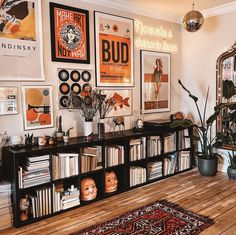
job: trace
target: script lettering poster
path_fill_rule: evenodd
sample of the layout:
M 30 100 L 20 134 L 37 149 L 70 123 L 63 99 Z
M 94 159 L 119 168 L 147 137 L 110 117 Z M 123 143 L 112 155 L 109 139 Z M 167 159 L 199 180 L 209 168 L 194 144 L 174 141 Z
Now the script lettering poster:
M 51 30 L 51 35 L 52 57 L 52 61 L 68 62 L 77 63 L 90 63 L 89 36 L 89 11 L 75 8 L 53 3 L 50 3 Z
M 99 12 L 95 12 L 95 27 L 96 31 L 95 35 L 96 47 L 96 78 L 97 86 L 110 87 L 108 86 L 117 87 L 121 86 L 123 87 L 130 86 L 134 86 L 133 77 L 133 20 L 131 19 L 125 18 L 118 16 L 103 13 Z
M 44 80 L 43 57 L 41 16 L 41 0 L 10 0 L 5 1 L 0 1 L 0 76 L 0 80 L 10 81 L 8 80 L 35 81 Z

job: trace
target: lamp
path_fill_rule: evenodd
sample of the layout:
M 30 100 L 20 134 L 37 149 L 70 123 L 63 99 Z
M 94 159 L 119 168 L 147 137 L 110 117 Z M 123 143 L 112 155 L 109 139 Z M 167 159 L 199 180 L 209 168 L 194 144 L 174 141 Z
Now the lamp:
M 193 1 L 193 7 L 192 11 L 189 11 L 184 17 L 182 22 L 183 28 L 189 32 L 195 32 L 199 30 L 203 25 L 204 21 L 204 17 L 203 16 L 199 11 L 194 11 L 195 1 Z

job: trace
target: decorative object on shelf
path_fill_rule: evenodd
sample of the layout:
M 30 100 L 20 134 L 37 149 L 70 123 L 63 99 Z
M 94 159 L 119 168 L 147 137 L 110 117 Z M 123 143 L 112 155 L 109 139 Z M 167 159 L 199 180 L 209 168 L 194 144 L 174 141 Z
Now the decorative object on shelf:
M 159 52 L 154 51 L 140 50 L 141 60 L 141 105 L 142 113 L 166 112 L 170 110 L 170 66 L 171 68 L 170 61 L 171 54 L 167 53 Z
M 24 221 L 28 220 L 29 216 L 29 211 L 28 211 L 30 203 L 29 202 L 28 197 L 26 194 L 25 197 L 21 198 L 19 202 L 20 210 L 20 221 Z
M 120 133 L 125 130 L 125 124 L 124 117 L 120 116 L 122 117 L 117 117 L 113 118 L 113 121 L 115 125 L 114 128 L 114 134 L 116 130 L 116 127 L 120 128 L 119 129 L 119 130 L 118 134 L 122 134 Z
M 29 132 L 27 135 L 25 133 L 25 146 L 28 147 L 32 146 L 33 144 L 33 132 L 30 136 Z
M 67 143 L 69 142 L 70 131 L 74 128 L 72 127 L 70 128 L 66 131 L 64 136 L 63 137 L 64 142 Z
M 134 86 L 133 63 L 133 20 L 131 19 L 100 12 L 94 12 L 95 26 L 96 67 L 96 83 L 98 87 L 102 86 L 103 87 L 115 87 Z
M 143 114 L 142 116 L 141 110 L 139 110 L 135 112 L 135 125 L 133 129 L 135 131 L 140 131 L 144 129 Z
M 9 81 L 9 80 L 26 81 L 40 81 L 45 80 L 44 74 L 43 61 L 42 31 L 41 6 L 41 0 L 33 0 L 29 1 L 1 1 L 0 9 L 1 15 L 1 31 L 0 42 L 1 46 L 0 55 L 0 80 L 4 80 Z
M 18 112 L 17 95 L 17 87 L 0 87 L 0 115 L 4 115 L 17 114 Z
M 182 22 L 183 28 L 189 32 L 195 32 L 202 28 L 202 27 L 204 23 L 204 18 L 201 12 L 194 10 L 195 5 L 195 1 L 193 0 L 192 9 L 192 11 L 189 11 L 184 17 Z
M 170 115 L 170 120 L 172 121 L 177 119 L 178 120 L 183 120 L 185 118 L 185 114 L 182 112 L 179 111 L 175 113 Z
M 34 86 L 22 86 L 22 100 L 23 106 L 24 122 L 24 126 L 25 130 L 27 130 L 45 128 L 53 127 L 54 126 L 53 121 L 53 112 L 52 91 L 52 86 L 44 85 L 38 85 Z
M 90 56 L 89 33 L 89 11 L 85 10 L 58 4 L 50 2 L 50 10 L 51 32 L 51 41 L 52 61 L 66 62 L 75 63 L 83 63 L 90 64 Z M 69 17 L 63 17 L 67 15 Z
M 14 146 L 20 145 L 22 143 L 22 139 L 21 136 L 14 136 L 10 137 L 11 144 Z
M 92 78 L 92 70 L 75 69 L 63 68 L 59 68 L 57 69 L 58 73 L 58 92 L 59 108 L 62 109 L 74 109 L 74 107 L 70 99 L 70 95 L 72 91 L 78 95 L 82 93 L 80 92 L 84 92 L 86 86 L 92 87 L 94 83 L 94 81 Z
M 58 129 L 56 133 L 56 138 L 58 142 L 62 142 L 63 140 L 64 133 L 65 133 L 62 129 L 62 116 L 59 116 L 58 121 Z
M 47 141 L 45 136 L 42 136 L 38 137 L 38 144 L 39 146 L 43 146 L 46 145 Z
M 95 181 L 91 178 L 84 178 L 81 182 L 81 200 L 84 201 L 89 201 L 95 199 L 97 196 L 97 189 Z
M 105 172 L 105 192 L 107 193 L 111 193 L 117 191 L 118 184 L 118 180 L 115 172 L 113 171 L 109 172 Z

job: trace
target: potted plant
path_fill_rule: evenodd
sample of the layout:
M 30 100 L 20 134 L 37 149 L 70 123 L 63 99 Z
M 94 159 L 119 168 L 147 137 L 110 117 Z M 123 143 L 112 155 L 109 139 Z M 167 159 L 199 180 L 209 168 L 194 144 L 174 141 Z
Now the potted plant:
M 215 144 L 217 140 L 217 136 L 212 136 L 212 126 L 217 117 L 220 113 L 223 108 L 235 109 L 235 103 L 228 103 L 220 104 L 214 107 L 214 112 L 206 121 L 206 113 L 207 103 L 209 92 L 209 87 L 208 89 L 206 98 L 204 106 L 204 110 L 201 114 L 198 104 L 198 97 L 194 96 L 182 83 L 179 79 L 178 82 L 181 86 L 188 94 L 190 98 L 194 101 L 197 111 L 199 117 L 200 123 L 199 125 L 195 124 L 190 120 L 186 119 L 182 120 L 174 120 L 171 125 L 171 127 L 185 126 L 186 127 L 193 125 L 198 135 L 200 144 L 200 150 L 198 153 L 198 168 L 201 175 L 206 176 L 213 176 L 217 173 L 218 161 L 218 157 L 222 157 L 215 151 Z

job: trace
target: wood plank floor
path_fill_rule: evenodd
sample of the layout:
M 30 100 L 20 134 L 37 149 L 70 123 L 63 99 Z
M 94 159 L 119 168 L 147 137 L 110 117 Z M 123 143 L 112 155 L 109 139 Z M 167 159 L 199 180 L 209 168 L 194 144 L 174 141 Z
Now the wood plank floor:
M 236 181 L 230 181 L 225 174 L 218 172 L 215 177 L 203 177 L 195 170 L 192 171 L 172 177 L 168 179 L 126 192 L 92 204 L 76 209 L 70 211 L 24 227 L 16 229 L 14 227 L 1 231 L 0 234 L 23 234 L 28 235 L 45 234 L 67 234 L 97 223 L 102 222 L 119 215 L 125 212 L 152 202 L 159 199 L 166 199 L 194 212 L 214 218 L 216 223 L 200 234 L 215 235 L 219 234 L 226 235 L 231 235 L 236 234 Z

